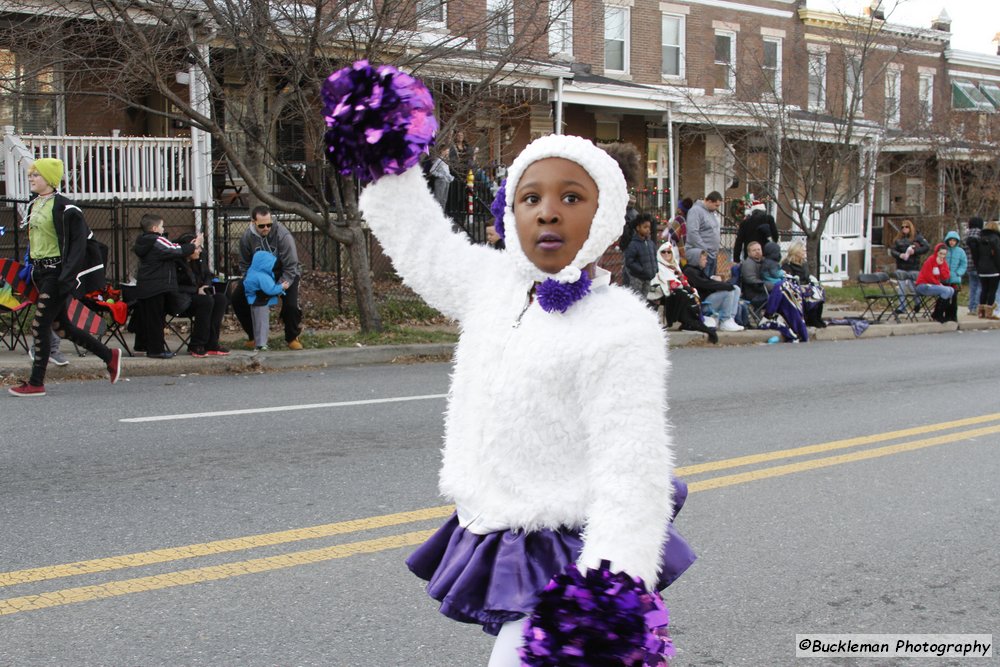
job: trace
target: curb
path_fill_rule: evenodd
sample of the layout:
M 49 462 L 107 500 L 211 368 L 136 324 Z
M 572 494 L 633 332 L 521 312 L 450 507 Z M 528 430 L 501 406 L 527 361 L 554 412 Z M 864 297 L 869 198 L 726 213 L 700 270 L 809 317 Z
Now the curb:
M 275 370 L 336 367 L 391 363 L 409 363 L 434 360 L 450 360 L 454 351 L 454 343 L 436 343 L 346 348 L 331 348 L 296 351 L 257 352 L 238 350 L 225 357 L 194 358 L 183 353 L 169 360 L 151 359 L 144 357 L 123 357 L 123 377 L 258 373 Z M 833 325 L 823 329 L 810 329 L 810 341 L 840 341 L 897 336 L 936 334 L 958 331 L 980 331 L 1000 329 L 1000 321 L 971 320 L 967 322 L 941 324 L 936 322 L 896 324 L 892 323 L 873 324 L 859 337 L 854 336 L 852 327 Z M 71 363 L 64 367 L 48 366 L 47 379 L 106 378 L 104 363 L 89 354 L 85 357 L 70 356 Z M 746 346 L 766 344 L 778 332 L 771 330 L 747 330 L 740 332 L 719 332 L 719 346 Z M 27 355 L 4 352 L 0 357 L 0 378 L 7 376 L 27 376 L 31 370 Z M 703 333 L 671 330 L 667 332 L 669 348 L 712 347 Z

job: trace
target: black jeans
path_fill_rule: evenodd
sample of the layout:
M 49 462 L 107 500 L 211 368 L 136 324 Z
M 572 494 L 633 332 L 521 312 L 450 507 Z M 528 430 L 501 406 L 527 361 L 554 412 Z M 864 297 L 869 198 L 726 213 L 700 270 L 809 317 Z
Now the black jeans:
M 279 315 L 284 324 L 284 334 L 286 342 L 290 342 L 298 337 L 301 333 L 302 312 L 298 305 L 298 293 L 300 278 L 298 276 L 289 287 L 281 298 L 281 309 Z M 231 294 L 231 300 L 234 312 L 249 340 L 254 340 L 253 326 L 249 304 L 247 300 L 242 281 L 239 281 Z
M 51 349 L 51 336 L 48 332 L 53 328 L 61 337 L 68 338 L 100 358 L 106 363 L 110 362 L 112 355 L 111 350 L 88 333 L 76 327 L 71 321 L 66 311 L 69 294 L 59 282 L 60 267 L 48 268 L 36 266 L 32 273 L 32 279 L 39 293 L 31 329 L 34 339 L 34 350 L 35 356 L 29 383 L 36 386 L 43 386 Z
M 219 293 L 192 294 L 191 304 L 180 316 L 193 318 L 193 330 L 191 336 L 189 348 L 194 348 L 211 350 L 218 349 L 221 326 L 228 304 L 227 295 Z

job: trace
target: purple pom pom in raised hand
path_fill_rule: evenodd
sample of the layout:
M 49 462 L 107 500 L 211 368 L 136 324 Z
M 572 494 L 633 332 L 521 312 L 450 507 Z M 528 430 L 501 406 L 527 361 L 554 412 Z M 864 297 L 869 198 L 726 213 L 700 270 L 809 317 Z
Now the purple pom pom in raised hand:
M 363 60 L 331 74 L 323 84 L 322 91 L 324 114 L 328 129 L 325 135 L 328 159 L 340 174 L 352 174 L 364 181 L 373 181 L 386 174 L 400 174 L 418 163 L 421 155 L 432 145 L 437 128 L 432 97 L 421 81 L 390 66 L 373 67 Z
M 491 205 L 490 210 L 494 218 L 494 228 L 501 239 L 505 239 L 504 215 L 504 211 L 506 203 L 506 179 L 504 179 L 499 188 Z
M 539 601 L 523 631 L 524 645 L 519 649 L 522 665 L 529 667 L 592 667 L 596 665 L 620 665 L 634 667 L 667 665 L 666 658 L 675 654 L 666 629 L 669 620 L 667 612 L 658 594 L 648 592 L 640 579 L 621 573 L 610 573 L 610 563 L 603 561 L 599 569 L 590 569 L 584 576 L 573 563 L 553 578 L 539 597 Z
M 536 286 L 536 293 L 540 307 L 547 312 L 557 311 L 563 313 L 571 306 L 589 293 L 592 282 L 588 273 L 585 269 L 577 281 L 570 283 L 561 283 L 552 279 L 547 279 Z

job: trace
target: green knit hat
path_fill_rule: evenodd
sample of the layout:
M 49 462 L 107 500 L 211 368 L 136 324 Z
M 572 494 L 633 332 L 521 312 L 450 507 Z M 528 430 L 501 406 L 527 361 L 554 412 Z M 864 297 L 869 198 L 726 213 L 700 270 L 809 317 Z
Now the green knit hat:
M 57 189 L 62 180 L 64 168 L 62 160 L 54 158 L 41 158 L 34 161 L 32 168 L 38 172 L 53 189 Z

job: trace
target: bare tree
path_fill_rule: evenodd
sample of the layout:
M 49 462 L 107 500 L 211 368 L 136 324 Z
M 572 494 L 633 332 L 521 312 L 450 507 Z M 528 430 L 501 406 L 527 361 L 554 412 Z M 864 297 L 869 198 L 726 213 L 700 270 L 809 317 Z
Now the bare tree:
M 42 0 L 34 10 L 19 5 L 17 14 L 8 14 L 0 39 L 25 51 L 46 45 L 40 60 L 64 73 L 66 91 L 113 99 L 131 108 L 185 123 L 211 134 L 214 145 L 245 181 L 254 201 L 300 217 L 348 249 L 362 330 L 375 331 L 383 328 L 375 303 L 363 222 L 357 208 L 358 183 L 333 171 L 323 158 L 325 126 L 320 103 L 321 86 L 329 73 L 364 57 L 374 64 L 389 63 L 431 81 L 436 78 L 462 82 L 460 97 L 437 101 L 451 112 L 442 129 L 443 133 L 481 106 L 496 106 L 496 99 L 543 65 L 545 38 L 551 19 L 538 2 L 518 10 L 516 24 L 512 0 L 485 13 L 461 12 L 449 20 L 442 0 L 120 0 Z M 205 79 L 209 104 L 190 99 L 187 89 L 177 84 L 176 72 L 193 71 Z M 301 154 L 291 156 L 288 145 L 278 141 L 278 127 L 292 119 L 301 130 Z M 270 185 L 278 179 L 292 193 L 279 196 Z
M 861 17 L 841 15 L 838 27 L 829 29 L 830 48 L 799 66 L 780 69 L 766 38 L 762 47 L 746 45 L 728 66 L 716 64 L 716 88 L 726 88 L 727 78 L 733 93 L 723 98 L 693 95 L 688 89 L 679 89 L 688 104 L 674 119 L 691 122 L 697 130 L 723 138 L 735 174 L 758 186 L 754 194 L 772 201 L 782 215 L 806 237 L 812 273 L 820 272 L 820 240 L 832 216 L 865 198 L 876 170 L 885 171 L 878 158 L 887 145 L 906 139 L 894 126 L 900 103 L 881 92 L 895 57 L 909 48 L 909 37 L 888 28 L 880 12 Z M 869 107 L 885 99 L 874 114 Z
M 997 153 L 994 141 L 1000 134 L 1000 122 L 995 113 L 973 110 L 953 110 L 942 119 L 939 130 L 931 139 L 928 159 L 933 159 L 939 169 L 947 214 L 960 221 L 976 215 L 988 220 L 1000 218 L 1000 157 Z

